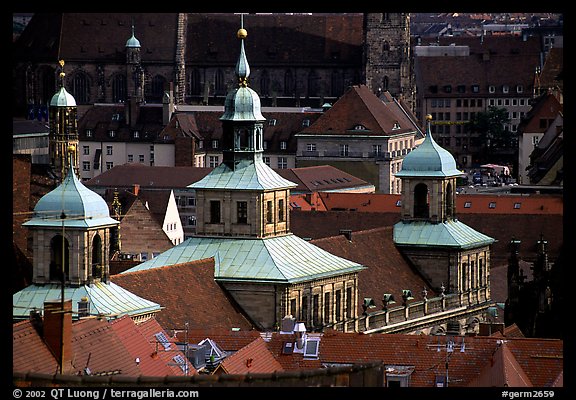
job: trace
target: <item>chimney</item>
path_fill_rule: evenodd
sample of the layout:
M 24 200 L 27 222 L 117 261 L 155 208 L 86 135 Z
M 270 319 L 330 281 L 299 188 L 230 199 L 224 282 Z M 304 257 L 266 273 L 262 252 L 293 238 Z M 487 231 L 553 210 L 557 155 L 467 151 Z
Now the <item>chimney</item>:
M 352 241 L 352 230 L 350 229 L 340 229 L 339 234 L 343 235 L 348 239 L 346 240 Z
M 63 306 L 64 310 L 62 310 L 62 303 L 60 300 L 52 301 L 46 301 L 44 304 L 44 320 L 43 325 L 44 341 L 55 357 L 60 366 L 60 373 L 65 373 L 71 364 L 72 356 L 72 300 L 69 299 L 64 302 Z

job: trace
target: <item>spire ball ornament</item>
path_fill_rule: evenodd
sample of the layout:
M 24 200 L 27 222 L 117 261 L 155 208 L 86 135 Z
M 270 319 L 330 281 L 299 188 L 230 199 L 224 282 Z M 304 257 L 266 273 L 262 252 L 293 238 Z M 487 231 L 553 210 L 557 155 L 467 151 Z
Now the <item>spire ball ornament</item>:
M 240 39 L 245 39 L 247 36 L 247 32 L 244 28 L 240 28 L 237 32 L 237 37 Z
M 426 120 L 429 121 L 431 121 L 433 119 L 431 114 L 427 114 L 426 116 Z

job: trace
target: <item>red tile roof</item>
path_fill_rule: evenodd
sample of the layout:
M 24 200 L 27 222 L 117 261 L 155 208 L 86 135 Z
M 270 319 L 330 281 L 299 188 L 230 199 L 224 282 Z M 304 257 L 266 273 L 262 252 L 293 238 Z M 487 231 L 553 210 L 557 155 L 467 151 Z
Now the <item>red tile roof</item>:
M 312 240 L 313 244 L 336 255 L 359 263 L 368 267 L 368 268 L 359 272 L 359 294 L 360 302 L 366 297 L 372 298 L 380 309 L 383 305 L 382 300 L 385 293 L 393 294 L 397 303 L 401 302 L 402 294 L 404 289 L 411 289 L 416 302 L 422 300 L 422 290 L 426 288 L 429 297 L 433 297 L 435 292 L 426 281 L 399 251 L 393 241 L 393 226 L 386 226 L 352 233 L 352 240 L 348 240 L 344 235 L 340 235 L 322 239 Z M 360 315 L 363 310 L 360 303 L 357 311 Z
M 215 372 L 216 373 L 240 374 L 255 373 L 270 373 L 284 370 L 282 366 L 276 359 L 267 346 L 267 344 L 262 337 L 258 337 L 253 341 L 236 352 L 224 359 L 219 365 Z
M 58 370 L 58 363 L 51 351 L 50 351 L 29 320 L 14 323 L 12 328 L 13 334 L 13 348 L 12 365 L 14 371 L 22 371 L 39 372 L 56 373 Z
M 214 341 L 223 351 L 237 351 L 251 342 L 258 337 L 260 337 L 260 332 L 256 330 L 234 330 L 222 328 L 215 328 L 207 325 L 202 328 L 190 329 L 187 333 L 183 331 L 177 331 L 178 341 L 183 342 L 187 339 L 189 343 L 193 343 L 198 344 L 203 340 L 208 338 Z
M 161 326 L 168 330 L 176 329 L 183 330 L 187 322 L 190 329 L 198 329 L 208 326 L 217 328 L 251 330 L 253 326 L 232 299 L 214 280 L 214 258 L 209 258 L 190 262 L 111 276 L 112 281 L 133 293 L 160 304 L 163 308 L 156 317 Z
M 303 135 L 346 135 L 379 136 L 391 136 L 420 130 L 404 112 L 399 105 L 390 98 L 384 101 L 379 98 L 365 85 L 354 85 L 349 88 L 318 120 L 299 133 Z M 358 124 L 365 127 L 367 131 L 353 131 Z M 400 125 L 400 129 L 393 129 L 396 123 Z

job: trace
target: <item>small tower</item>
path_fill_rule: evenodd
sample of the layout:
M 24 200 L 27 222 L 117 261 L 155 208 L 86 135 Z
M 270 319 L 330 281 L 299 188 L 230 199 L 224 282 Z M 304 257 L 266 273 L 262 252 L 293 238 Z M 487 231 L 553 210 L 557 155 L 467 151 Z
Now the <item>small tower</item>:
M 84 186 L 70 167 L 61 184 L 41 198 L 35 206 L 33 217 L 23 225 L 31 230 L 33 241 L 33 275 L 32 284 L 13 295 L 13 320 L 29 319 L 30 311 L 43 310 L 45 301 L 64 300 L 72 300 L 73 318 L 79 318 L 89 301 L 92 311 L 113 318 L 125 314 L 135 318 L 147 319 L 160 310 L 159 305 L 130 293 L 109 280 L 109 261 L 111 241 L 111 229 L 116 227 L 120 222 L 110 217 L 108 206 L 102 197 Z M 69 162 L 72 163 L 75 147 L 69 146 Z
M 437 290 L 448 282 L 448 293 L 467 293 L 470 298 L 474 297 L 484 300 L 490 299 L 489 286 L 489 272 L 490 246 L 495 240 L 479 232 L 456 219 L 455 202 L 456 178 L 464 173 L 458 170 L 453 156 L 435 142 L 430 130 L 431 116 L 427 116 L 427 133 L 421 145 L 407 155 L 403 162 L 401 171 L 396 174 L 402 181 L 401 203 L 402 201 L 401 221 L 394 225 L 394 242 Z
M 67 170 L 69 165 L 73 168 L 76 175 L 78 175 L 78 157 L 77 150 L 79 142 L 77 127 L 77 105 L 74 97 L 66 91 L 64 83 L 65 74 L 64 71 L 64 60 L 59 60 L 60 67 L 59 82 L 60 88 L 52 98 L 49 105 L 49 123 L 50 127 L 49 142 L 49 150 L 50 164 L 57 177 L 61 180 L 68 174 Z M 69 150 L 72 160 L 69 164 L 68 162 Z
M 224 113 L 221 117 L 223 132 L 223 162 L 207 176 L 191 186 L 196 190 L 197 212 L 197 235 L 210 235 L 266 237 L 290 233 L 288 208 L 290 189 L 297 185 L 283 178 L 264 163 L 262 158 L 263 148 L 263 123 L 265 119 L 262 115 L 259 95 L 247 85 L 250 71 L 244 47 L 247 31 L 241 26 L 236 35 L 240 41 L 240 53 L 235 69 L 239 86 L 230 91 L 226 97 Z
M 134 24 L 132 24 L 132 35 L 127 41 L 125 46 L 126 50 L 126 70 L 127 96 L 125 110 L 125 117 L 128 124 L 133 127 L 138 119 L 140 105 L 144 100 L 144 91 L 145 77 L 144 70 L 141 64 L 141 48 L 140 41 L 135 37 L 134 28 Z

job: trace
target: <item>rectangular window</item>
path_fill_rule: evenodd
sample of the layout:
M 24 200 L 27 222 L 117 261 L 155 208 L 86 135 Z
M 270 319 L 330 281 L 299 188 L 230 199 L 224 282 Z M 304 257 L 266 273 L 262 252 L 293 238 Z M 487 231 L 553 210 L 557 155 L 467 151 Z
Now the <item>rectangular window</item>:
M 316 144 L 314 143 L 308 143 L 307 146 L 307 151 L 316 151 Z
M 113 153 L 113 147 L 111 146 L 106 146 L 106 154 L 108 155 L 112 155 Z
M 106 162 L 106 169 L 109 170 L 113 168 L 114 167 L 114 163 L 112 162 Z
M 521 203 L 517 202 L 515 203 L 514 204 L 514 209 L 520 209 L 521 207 Z
M 89 155 L 90 153 L 90 147 L 88 146 L 83 146 L 83 154 L 85 155 Z
M 301 308 L 300 319 L 303 321 L 307 322 L 308 320 L 308 305 L 307 296 L 303 296 L 302 299 Z
M 340 151 L 340 156 L 345 157 L 347 157 L 349 152 L 349 146 L 346 144 L 341 144 L 339 145 Z
M 284 199 L 279 199 L 278 204 L 278 221 L 280 222 L 284 222 L 285 219 L 284 214 L 285 213 L 284 206 Z
M 291 299 L 290 302 L 290 309 L 289 311 L 290 315 L 296 315 L 296 299 Z
M 489 204 L 489 208 L 492 209 L 496 208 L 496 203 L 494 202 L 490 202 Z
M 82 163 L 83 167 L 83 171 L 90 171 L 90 164 L 89 160 L 87 163 L 86 161 Z
M 466 208 L 470 208 L 471 206 L 471 202 L 465 202 L 464 207 Z
M 287 148 L 287 142 L 285 141 L 281 141 L 280 144 L 280 149 L 282 150 L 286 150 Z
M 263 158 L 263 162 L 268 166 L 270 166 L 270 157 L 268 156 L 264 156 Z
M 342 319 L 341 312 L 341 290 L 336 290 L 335 295 L 335 302 L 334 307 L 335 305 L 335 321 L 339 321 Z
M 130 163 L 134 162 L 133 161 L 133 155 L 131 154 L 130 153 L 127 157 L 127 161 Z
M 268 224 L 272 224 L 273 222 L 273 201 L 267 201 L 266 214 L 266 223 Z
M 346 290 L 346 308 L 345 312 L 346 314 L 346 318 L 352 318 L 352 288 L 350 287 L 349 286 Z
M 213 224 L 219 224 L 221 216 L 220 201 L 210 201 L 210 223 Z
M 278 168 L 281 169 L 286 169 L 287 167 L 287 158 L 285 157 L 278 157 Z
M 218 166 L 219 164 L 219 156 L 209 156 L 209 167 L 214 168 Z
M 145 159 L 143 154 L 140 154 L 139 157 L 139 161 L 140 163 L 144 163 Z
M 318 326 L 319 324 L 319 316 L 320 318 L 319 311 L 320 313 L 319 306 L 319 294 L 314 294 L 313 297 L 312 308 L 313 306 L 312 314 L 313 322 L 312 320 L 312 325 L 314 326 Z
M 247 222 L 247 209 L 248 209 L 246 201 L 238 201 L 237 204 L 237 223 L 240 224 L 246 224 Z
M 318 339 L 307 339 L 305 343 L 304 352 L 304 357 L 307 358 L 316 358 L 318 357 L 319 345 L 320 340 Z
M 217 149 L 218 148 L 218 144 L 219 144 L 218 140 L 212 140 L 212 147 L 213 149 Z
M 328 292 L 324 294 L 324 324 L 331 323 L 330 306 L 331 294 L 332 293 Z

